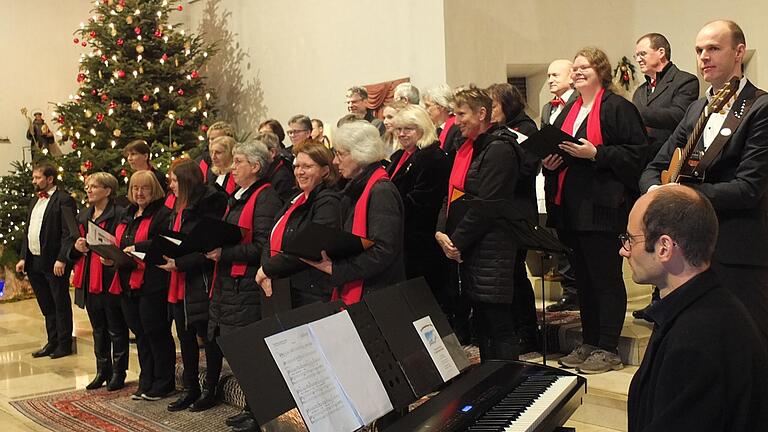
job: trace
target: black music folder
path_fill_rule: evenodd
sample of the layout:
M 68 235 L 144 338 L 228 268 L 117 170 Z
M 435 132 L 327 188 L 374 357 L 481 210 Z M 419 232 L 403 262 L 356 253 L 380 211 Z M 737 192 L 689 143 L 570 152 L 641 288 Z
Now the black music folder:
M 562 157 L 565 165 L 570 165 L 573 161 L 573 157 L 558 147 L 563 142 L 570 142 L 579 143 L 579 140 L 556 127 L 551 125 L 546 124 L 537 132 L 532 135 L 520 145 L 526 153 L 535 156 L 540 160 L 551 154 L 557 154 Z
M 243 233 L 239 226 L 217 219 L 205 217 L 187 233 L 181 233 L 169 230 L 163 232 L 153 240 L 152 247 L 154 253 L 174 258 L 197 252 L 204 253 L 226 245 L 232 245 L 238 243 L 242 238 Z
M 310 222 L 306 227 L 295 234 L 284 239 L 281 252 L 310 260 L 317 261 L 321 260 L 321 251 L 326 251 L 327 255 L 332 259 L 344 258 L 358 254 L 372 246 L 374 242 L 339 229 Z
M 109 245 L 104 244 L 100 245 L 88 245 L 89 249 L 103 258 L 113 261 L 118 268 L 125 269 L 132 269 L 136 267 L 136 261 L 139 257 L 127 254 L 114 245 Z

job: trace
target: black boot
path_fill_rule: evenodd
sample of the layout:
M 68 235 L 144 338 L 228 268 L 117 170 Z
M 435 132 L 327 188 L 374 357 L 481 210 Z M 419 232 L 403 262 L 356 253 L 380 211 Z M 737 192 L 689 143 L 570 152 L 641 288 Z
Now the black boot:
M 100 388 L 109 380 L 112 373 L 112 362 L 110 356 L 110 349 L 111 343 L 106 328 L 93 328 L 94 352 L 97 363 L 97 373 L 93 380 L 86 386 L 86 390 L 94 390 Z
M 251 416 L 242 422 L 232 427 L 232 432 L 260 432 L 261 428 L 258 422 Z
M 216 390 L 217 385 L 209 385 L 207 382 L 199 398 L 189 407 L 189 411 L 194 412 L 198 412 L 203 411 L 209 409 L 213 407 L 219 403 Z
M 199 387 L 195 386 L 190 388 L 184 388 L 180 396 L 176 401 L 172 402 L 167 406 L 167 410 L 172 412 L 184 410 L 194 403 L 200 396 L 201 393 Z
M 252 414 L 250 410 L 246 408 L 239 413 L 233 416 L 228 417 L 225 421 L 226 425 L 232 427 L 236 426 L 245 421 L 252 418 Z
M 125 386 L 126 372 L 124 371 L 117 371 L 116 369 L 113 373 L 107 385 L 107 391 L 115 391 L 121 389 Z
M 125 386 L 126 372 L 128 365 L 129 350 L 128 337 L 128 333 L 127 328 L 120 331 L 109 331 L 112 348 L 112 354 L 113 374 L 107 386 L 107 391 L 115 391 L 121 389 Z

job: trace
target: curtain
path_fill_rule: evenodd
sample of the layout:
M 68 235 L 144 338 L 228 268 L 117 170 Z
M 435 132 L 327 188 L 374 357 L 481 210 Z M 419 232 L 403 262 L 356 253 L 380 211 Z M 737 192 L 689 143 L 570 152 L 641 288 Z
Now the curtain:
M 375 117 L 378 118 L 382 118 L 382 113 L 384 104 L 392 101 L 395 87 L 400 84 L 406 82 L 410 82 L 410 78 L 407 77 L 391 81 L 368 85 L 364 85 L 368 93 L 367 107 L 372 110 Z

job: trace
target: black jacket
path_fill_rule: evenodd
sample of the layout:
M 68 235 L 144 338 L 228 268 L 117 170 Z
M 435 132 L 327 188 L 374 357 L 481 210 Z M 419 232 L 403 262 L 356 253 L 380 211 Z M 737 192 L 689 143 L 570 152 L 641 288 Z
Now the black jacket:
M 443 150 L 447 155 L 451 165 L 452 165 L 455 156 L 458 149 L 466 140 L 462 135 L 459 127 L 454 123 L 448 131 L 446 135 L 445 143 L 443 147 Z M 439 137 L 441 132 L 442 132 L 440 128 L 438 128 L 437 135 Z
M 401 167 L 393 177 L 392 174 L 404 154 L 404 150 L 398 150 L 392 157 L 392 161 L 387 169 L 392 182 L 398 188 L 404 207 L 404 254 L 406 274 L 408 280 L 423 275 L 434 290 L 443 288 L 434 284 L 443 283 L 447 259 L 436 241 L 434 236 L 438 217 L 443 201 L 447 193 L 447 186 L 450 173 L 450 160 L 440 148 L 440 142 L 436 141 L 423 149 L 417 149 Z
M 299 191 L 297 187 L 293 171 L 292 161 L 280 154 L 278 154 L 275 159 L 270 165 L 266 176 L 274 189 L 280 197 L 283 203 L 290 201 L 293 197 L 297 195 Z
M 209 291 L 213 276 L 214 262 L 205 258 L 204 253 L 191 253 L 175 259 L 176 266 L 185 276 L 185 297 L 183 303 L 187 326 L 198 321 L 207 321 L 209 305 Z M 192 195 L 194 200 L 183 210 L 182 215 L 180 232 L 185 234 L 189 232 L 206 217 L 214 219 L 221 219 L 225 213 L 228 200 L 227 194 L 207 185 L 202 187 Z M 176 212 L 173 212 L 169 218 L 168 230 L 172 230 L 175 222 Z
M 683 118 L 688 107 L 699 97 L 699 82 L 695 75 L 679 70 L 673 63 L 668 63 L 664 70 L 658 74 L 655 90 L 650 92 L 650 79 L 646 77 L 646 81 L 635 90 L 632 100 L 639 111 L 647 128 L 649 145 L 646 163 L 652 160 Z
M 546 183 L 545 188 L 547 204 L 548 226 L 567 231 L 623 232 L 626 228 L 628 214 L 638 194 L 637 185 L 647 148 L 646 134 L 638 109 L 624 98 L 606 90 L 603 96 L 600 114 L 603 142 L 597 149 L 595 160 L 577 159 L 569 166 L 563 186 L 561 205 L 555 205 L 554 199 L 558 189 L 558 174 L 563 165 L 556 171 L 544 170 Z M 578 138 L 586 138 L 588 116 L 583 122 L 574 136 Z M 560 126 L 567 112 L 558 117 L 556 124 Z
M 328 302 L 331 296 L 332 288 L 329 282 L 330 276 L 306 264 L 296 257 L 280 253 L 272 257 L 268 247 L 263 252 L 262 267 L 265 274 L 272 279 L 289 278 L 290 287 L 291 291 L 298 291 L 307 292 L 311 298 L 323 298 Z M 284 242 L 307 226 L 310 222 L 341 229 L 341 198 L 339 193 L 321 184 L 310 193 L 306 202 L 294 210 L 286 224 L 283 238 Z M 290 206 L 292 200 L 289 200 L 275 218 L 275 224 Z M 302 306 L 294 304 L 294 307 Z
M 514 192 L 519 177 L 522 161 L 522 151 L 512 137 L 512 133 L 504 126 L 493 125 L 474 140 L 472 159 L 465 180 L 464 191 L 479 203 L 470 207 L 451 233 L 447 233 L 445 227 L 446 203 L 441 211 L 437 229 L 447 234 L 458 249 L 464 262 L 460 266 L 462 278 L 462 287 L 473 301 L 492 303 L 511 303 L 513 296 L 515 260 L 517 245 L 506 229 L 505 217 L 510 217 Z
M 536 192 L 536 178 L 540 169 L 540 160 L 534 156 L 526 154 L 525 151 L 521 151 L 522 159 L 522 163 L 520 167 L 520 174 L 514 194 L 515 207 L 530 223 L 538 223 L 538 210 Z M 539 131 L 535 123 L 523 110 L 518 115 L 506 123 L 506 126 L 514 132 L 524 134 L 527 138 Z
M 151 246 L 152 239 L 167 229 L 171 212 L 164 204 L 164 198 L 150 203 L 144 210 L 141 216 L 133 218 L 138 208 L 134 203 L 126 209 L 122 219 L 117 223 L 126 223 L 127 225 L 120 242 L 121 249 L 134 244 L 136 252 L 147 252 Z M 144 282 L 140 290 L 132 290 L 129 285 L 130 275 L 133 268 L 122 268 L 118 269 L 121 282 L 123 295 L 132 296 L 162 292 L 167 292 L 169 279 L 167 272 L 158 268 L 154 265 L 147 265 L 144 274 Z M 134 240 L 141 221 L 149 217 L 153 217 L 149 227 L 148 240 L 137 243 Z
M 362 279 L 364 283 L 363 294 L 401 282 L 405 279 L 403 259 L 403 204 L 398 191 L 391 181 L 379 181 L 372 188 L 369 198 L 367 218 L 367 238 L 375 242 L 372 247 L 353 257 L 334 261 L 331 279 L 331 284 L 338 287 L 348 282 Z M 349 181 L 342 193 L 343 230 L 351 232 L 355 205 L 362 193 L 368 180 L 376 168 L 381 167 L 381 163 L 375 162 L 364 169 L 358 177 Z
M 753 105 L 731 137 L 720 155 L 709 168 L 702 184 L 689 184 L 710 200 L 716 210 L 719 222 L 719 235 L 715 255 L 716 260 L 723 263 L 737 265 L 768 266 L 768 244 L 754 239 L 768 239 L 768 158 L 765 138 L 768 134 L 768 96 L 761 96 Z M 643 173 L 640 182 L 641 191 L 646 191 L 650 186 L 660 183 L 660 172 L 668 167 L 671 154 L 676 147 L 683 147 L 707 101 L 705 97 L 690 106 L 682 122 Z M 748 82 L 733 106 L 740 106 L 742 100 L 755 94 L 757 88 Z
M 768 356 L 760 335 L 747 310 L 731 292 L 721 286 L 714 272 L 710 270 L 696 276 L 652 306 L 646 313 L 656 324 L 641 365 L 632 380 L 628 395 L 628 428 L 629 432 L 654 431 L 714 431 L 743 432 L 765 430 L 768 420 Z
M 102 213 L 94 222 L 98 225 L 105 222 L 104 230 L 114 235 L 118 221 L 122 219 L 123 215 L 124 209 L 115 205 L 114 201 L 110 200 Z M 93 295 L 89 291 L 88 287 L 90 270 L 90 260 L 93 252 L 89 251 L 85 255 L 85 261 L 83 269 L 83 285 L 82 289 L 75 289 L 74 303 L 81 308 L 85 308 L 86 302 L 86 298 Z M 94 211 L 94 207 L 89 207 L 80 211 L 76 219 L 78 225 L 83 227 L 86 237 L 89 227 L 88 221 L 92 219 Z M 102 265 L 102 294 L 107 294 L 114 276 L 114 267 Z M 75 249 L 74 243 L 70 249 L 69 256 L 70 260 L 75 264 L 84 254 Z M 102 297 L 99 293 L 96 297 Z
M 209 337 L 215 337 L 217 327 L 223 335 L 235 328 L 241 327 L 259 320 L 261 316 L 261 288 L 255 283 L 255 276 L 260 265 L 264 250 L 269 248 L 269 236 L 275 216 L 283 204 L 272 186 L 262 190 L 255 203 L 252 224 L 252 243 L 223 246 L 218 266 L 209 311 Z M 240 198 L 235 198 L 237 192 L 229 198 L 229 211 L 225 219 L 228 223 L 237 224 L 245 205 L 252 194 L 268 180 L 262 178 L 248 188 Z M 234 262 L 247 262 L 247 268 L 244 276 L 236 278 L 231 276 L 231 267 Z
M 74 199 L 59 185 L 56 190 L 48 199 L 50 200 L 44 212 L 40 234 L 41 255 L 37 259 L 43 263 L 38 268 L 46 269 L 46 272 L 53 272 L 53 268 L 56 261 L 72 264 L 69 258 L 69 252 L 80 232 L 71 232 L 63 218 L 63 213 L 67 212 L 74 220 L 76 212 L 76 205 Z M 31 256 L 28 246 L 28 232 L 33 208 L 39 199 L 36 194 L 30 201 L 28 209 L 20 253 L 20 257 L 28 262 Z

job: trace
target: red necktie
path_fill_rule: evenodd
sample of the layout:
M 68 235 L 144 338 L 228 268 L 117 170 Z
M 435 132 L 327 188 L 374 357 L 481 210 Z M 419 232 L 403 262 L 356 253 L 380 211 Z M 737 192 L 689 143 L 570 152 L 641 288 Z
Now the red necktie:
M 654 78 L 653 77 L 650 81 L 650 86 L 651 88 L 655 88 L 657 83 L 657 80 Z
M 49 198 L 49 194 L 46 192 L 38 192 L 38 197 L 41 199 L 45 198 Z
M 564 100 L 563 99 L 559 97 L 555 97 L 550 102 L 553 109 L 555 109 L 561 106 L 564 106 L 565 104 Z

